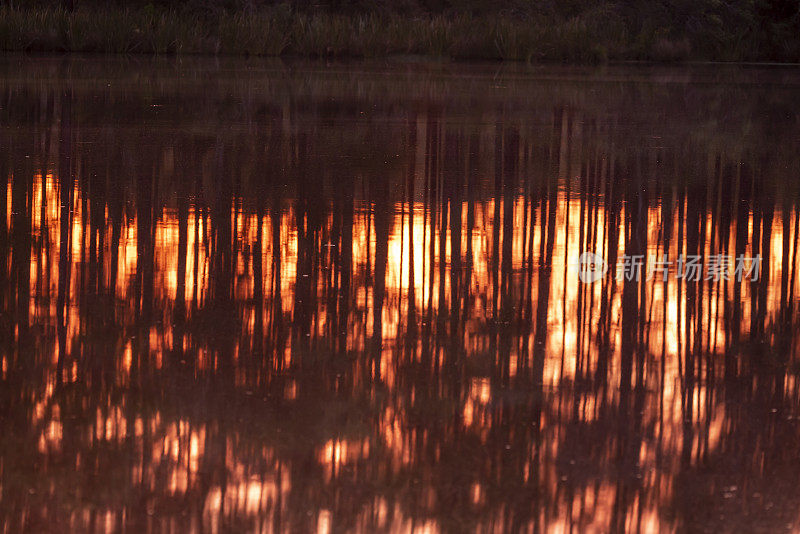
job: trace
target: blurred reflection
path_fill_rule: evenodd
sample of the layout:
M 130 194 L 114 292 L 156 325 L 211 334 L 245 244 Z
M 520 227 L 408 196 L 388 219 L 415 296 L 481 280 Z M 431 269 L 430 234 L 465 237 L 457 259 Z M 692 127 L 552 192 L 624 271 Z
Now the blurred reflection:
M 800 527 L 797 451 L 800 389 L 796 323 L 799 126 L 790 90 L 758 81 L 764 73 L 728 73 L 711 86 L 657 70 L 635 83 L 633 74 L 612 70 L 601 77 L 557 71 L 551 80 L 511 73 L 468 72 L 469 86 L 449 72 L 393 69 L 270 69 L 261 74 L 199 66 L 178 74 L 164 68 L 40 61 L 2 66 L 0 237 L 0 374 L 0 522 L 5 530 L 326 532 L 347 530 L 400 532 L 665 530 Z M 597 251 L 614 267 L 626 255 L 762 255 L 764 262 L 759 280 L 652 278 L 581 283 L 569 260 L 583 250 Z M 203 94 L 181 84 L 185 76 L 212 79 Z

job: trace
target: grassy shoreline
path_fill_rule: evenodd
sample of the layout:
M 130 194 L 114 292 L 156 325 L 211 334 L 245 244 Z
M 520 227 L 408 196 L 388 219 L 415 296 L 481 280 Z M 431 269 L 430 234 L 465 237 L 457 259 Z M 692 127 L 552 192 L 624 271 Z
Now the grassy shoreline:
M 226 55 L 338 57 L 377 57 L 404 54 L 462 59 L 516 60 L 532 62 L 551 61 L 590 63 L 611 60 L 647 60 L 654 61 L 699 60 L 746 61 L 775 60 L 765 55 L 743 29 L 720 34 L 707 31 L 691 34 L 650 25 L 632 31 L 623 18 L 612 9 L 601 7 L 570 17 L 555 20 L 520 18 L 499 14 L 479 17 L 468 14 L 411 15 L 378 13 L 349 14 L 297 12 L 279 6 L 247 12 L 219 12 L 211 16 L 179 10 L 138 8 L 79 9 L 71 13 L 59 8 L 16 9 L 0 7 L 0 50 L 31 52 L 88 52 L 138 54 L 222 54 Z M 779 60 L 798 61 L 795 50 L 800 48 L 793 42 L 787 44 Z

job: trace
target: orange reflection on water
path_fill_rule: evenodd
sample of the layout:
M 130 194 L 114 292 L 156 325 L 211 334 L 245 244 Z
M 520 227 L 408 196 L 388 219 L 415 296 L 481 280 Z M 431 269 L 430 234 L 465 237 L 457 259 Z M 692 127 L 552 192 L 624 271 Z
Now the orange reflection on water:
M 797 438 L 797 345 L 792 330 L 796 320 L 798 203 L 760 192 L 741 160 L 711 146 L 686 156 L 686 168 L 712 169 L 696 181 L 663 176 L 667 152 L 615 149 L 602 128 L 568 106 L 538 115 L 532 125 L 503 118 L 466 127 L 433 108 L 394 122 L 388 139 L 362 132 L 365 139 L 391 147 L 385 158 L 343 143 L 319 116 L 310 134 L 288 117 L 231 137 L 176 139 L 143 145 L 134 158 L 119 148 L 139 145 L 111 138 L 107 146 L 136 163 L 120 165 L 92 146 L 101 142 L 94 130 L 58 121 L 59 137 L 26 168 L 6 173 L 0 303 L 3 307 L 3 421 L 13 430 L 0 450 L 0 507 L 0 521 L 8 531 L 64 521 L 79 530 L 265 531 L 389 531 L 394 532 L 692 530 L 695 500 L 716 516 L 748 504 L 765 509 L 783 496 L 781 524 L 797 526 L 800 497 L 768 482 L 775 473 L 794 473 L 787 446 Z M 632 254 L 764 256 L 761 280 L 680 280 L 672 268 L 668 279 L 614 280 L 615 261 Z M 582 284 L 570 263 L 583 250 L 595 251 L 612 262 L 610 274 L 595 284 Z
M 674 498 L 674 478 L 680 476 L 681 451 L 686 448 L 686 416 L 705 422 L 705 431 L 690 434 L 690 458 L 706 456 L 719 447 L 726 425 L 724 407 L 708 405 L 712 396 L 703 380 L 687 390 L 684 360 L 689 346 L 700 347 L 715 369 L 730 346 L 733 281 L 688 283 L 671 274 L 665 283 L 656 277 L 636 285 L 635 327 L 641 330 L 636 352 L 653 365 L 644 375 L 624 376 L 623 293 L 629 287 L 609 274 L 601 283 L 582 284 L 569 260 L 585 248 L 620 257 L 626 253 L 625 208 L 612 215 L 601 205 L 587 218 L 586 201 L 561 190 L 552 204 L 539 207 L 519 196 L 497 207 L 494 200 L 461 203 L 460 243 L 454 246 L 452 232 L 431 216 L 428 202 L 394 202 L 386 235 L 376 236 L 376 205 L 353 213 L 351 257 L 333 256 L 341 241 L 323 242 L 322 235 L 333 233 L 334 218 L 326 217 L 320 238 L 311 243 L 319 257 L 314 272 L 303 271 L 297 227 L 303 220 L 292 204 L 271 215 L 242 214 L 234 201 L 230 216 L 235 223 L 230 294 L 242 319 L 227 351 L 238 368 L 235 382 L 249 398 L 269 377 L 253 370 L 241 355 L 255 344 L 275 352 L 283 373 L 302 368 L 308 355 L 294 346 L 304 338 L 315 345 L 345 334 L 347 352 L 371 351 L 376 341 L 381 348 L 375 378 L 392 394 L 374 429 L 358 439 L 331 437 L 318 446 L 315 460 L 330 485 L 357 466 L 388 461 L 387 474 L 420 468 L 417 447 L 428 440 L 426 430 L 409 425 L 406 402 L 416 405 L 417 389 L 407 392 L 402 385 L 406 365 L 432 366 L 409 342 L 410 332 L 422 329 L 456 344 L 476 369 L 459 396 L 456 426 L 481 443 L 491 443 L 501 382 L 477 369 L 482 365 L 500 365 L 509 381 L 541 365 L 539 386 L 554 391 L 605 372 L 608 388 L 586 396 L 575 407 L 575 418 L 583 424 L 598 422 L 604 404 L 617 398 L 627 379 L 649 391 L 641 404 L 642 424 L 653 428 L 652 436 L 635 451 L 640 481 L 656 493 L 639 495 L 629 504 L 627 526 L 654 530 L 660 524 L 659 503 Z M 187 210 L 184 231 L 176 209 L 162 209 L 154 219 L 151 268 L 143 264 L 136 216 L 124 219 L 118 229 L 109 218 L 89 235 L 80 188 L 74 186 L 68 245 L 60 243 L 61 214 L 57 179 L 33 177 L 32 232 L 41 241 L 31 246 L 29 317 L 41 324 L 58 324 L 55 302 L 63 250 L 69 250 L 70 293 L 66 303 L 64 355 L 56 343 L 44 361 L 50 377 L 31 421 L 42 429 L 37 450 L 44 455 L 62 454 L 64 431 L 58 404 L 52 409 L 54 383 L 76 381 L 86 370 L 85 280 L 87 275 L 87 249 L 103 259 L 97 275 L 106 289 L 113 282 L 113 314 L 122 326 L 134 320 L 146 303 L 130 301 L 141 292 L 139 273 L 152 269 L 153 307 L 162 318 L 140 334 L 123 334 L 99 354 L 120 362 L 109 379 L 124 387 L 137 375 L 163 372 L 167 361 L 177 357 L 198 376 L 224 373 L 220 351 L 195 338 L 215 334 L 186 328 L 215 299 L 213 273 L 220 252 L 212 234 L 215 220 L 194 206 Z M 132 469 L 132 483 L 177 497 L 199 491 L 211 435 L 220 430 L 185 420 L 171 422 L 159 411 L 132 422 L 124 401 L 97 408 L 90 442 L 134 443 L 145 455 Z M 218 529 L 222 517 L 242 513 L 274 524 L 277 502 L 289 498 L 291 461 L 266 478 L 254 478 L 231 437 L 225 439 L 222 478 L 204 492 L 203 521 Z M 522 468 L 526 482 L 534 475 L 556 496 L 567 479 L 548 458 L 561 457 L 560 416 L 543 410 L 539 430 L 545 441 L 530 450 Z M 618 500 L 614 486 L 608 483 L 557 499 L 565 522 L 602 530 Z M 326 262 L 348 262 L 350 272 L 374 277 L 379 248 L 385 249 L 380 337 L 374 329 L 375 279 L 351 286 L 352 314 L 341 319 L 325 293 L 343 275 Z M 792 271 L 792 289 L 797 289 L 793 264 L 782 264 L 784 233 L 796 244 L 794 229 L 773 224 L 764 275 L 768 280 L 764 322 L 774 322 L 782 307 L 780 281 L 784 268 Z M 685 208 L 675 204 L 664 222 L 662 205 L 652 205 L 645 214 L 647 254 L 686 254 L 686 242 L 675 238 L 666 247 L 661 237 L 666 225 L 678 228 Z M 312 302 L 310 331 L 275 339 L 274 323 L 295 321 L 296 304 Z M 736 249 L 735 226 L 724 235 L 708 221 L 701 230 L 708 236 L 701 254 Z M 468 488 L 470 504 L 478 510 L 489 506 L 485 485 L 474 481 Z M 287 403 L 308 403 L 302 378 L 280 392 Z M 739 332 L 752 328 L 751 306 L 741 306 Z M 695 316 L 687 312 L 689 285 L 698 293 Z M 369 364 L 355 360 L 347 373 L 373 373 Z M 750 302 L 753 285 L 740 283 L 739 301 Z M 512 344 L 500 350 L 493 333 L 499 330 Z M 544 338 L 534 321 L 542 309 L 547 326 Z M 64 361 L 71 363 L 72 375 L 55 376 Z M 323 531 L 329 530 L 331 518 L 323 514 L 317 523 Z M 376 525 L 387 525 L 385 501 L 379 514 Z M 456 356 L 437 350 L 431 356 L 443 361 Z M 255 279 L 255 255 L 260 255 L 260 279 Z M 372 387 L 353 376 L 354 388 Z M 550 210 L 555 210 L 552 225 L 544 225 Z M 504 220 L 511 221 L 499 231 L 494 228 Z M 268 460 L 278 452 L 264 448 Z M 745 222 L 752 234 L 752 213 Z M 14 220 L 9 202 L 6 220 Z M 756 255 L 750 245 L 741 253 Z M 422 529 L 439 530 L 432 522 Z M 602 303 L 607 317 L 597 314 Z

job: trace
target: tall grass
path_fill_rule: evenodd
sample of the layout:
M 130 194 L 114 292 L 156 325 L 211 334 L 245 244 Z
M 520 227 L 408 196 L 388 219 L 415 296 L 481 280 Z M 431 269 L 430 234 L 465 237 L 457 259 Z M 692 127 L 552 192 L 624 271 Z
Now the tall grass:
M 110 10 L 95 12 L 81 10 L 71 13 L 58 9 L 15 10 L 3 7 L 0 11 L 0 49 L 8 51 L 56 51 L 165 54 L 187 52 L 209 52 L 206 32 L 194 21 L 171 11 L 156 12 L 152 10 Z
M 160 10 L 151 8 L 113 8 L 67 12 L 61 9 L 36 8 L 24 9 L 0 8 L 0 49 L 8 51 L 54 51 L 167 54 L 215 54 L 333 56 L 379 56 L 393 54 L 413 54 L 470 59 L 594 62 L 609 59 L 681 59 L 692 57 L 707 59 L 743 59 L 751 48 L 742 45 L 742 39 L 732 34 L 717 35 L 714 28 L 694 35 L 677 33 L 674 29 L 644 24 L 634 30 L 614 9 L 601 6 L 567 18 L 517 18 L 501 14 L 478 17 L 468 14 L 408 15 L 385 13 L 357 13 L 349 14 L 296 12 L 281 6 L 243 12 L 193 12 L 189 10 Z

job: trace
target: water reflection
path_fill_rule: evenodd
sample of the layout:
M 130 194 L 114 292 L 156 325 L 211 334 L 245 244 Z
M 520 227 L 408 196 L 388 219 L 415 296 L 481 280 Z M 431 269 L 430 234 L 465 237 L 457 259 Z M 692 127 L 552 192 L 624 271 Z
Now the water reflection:
M 301 531 L 584 531 L 800 528 L 797 445 L 800 392 L 795 303 L 798 235 L 798 117 L 792 98 L 798 81 L 780 72 L 561 71 L 503 72 L 475 67 L 462 77 L 455 66 L 322 67 L 171 65 L 7 60 L 2 66 L 0 240 L 1 363 L 0 522 L 5 530 Z M 583 285 L 568 264 L 583 249 L 599 251 L 613 267 L 625 254 L 763 256 L 760 280 L 614 279 Z

